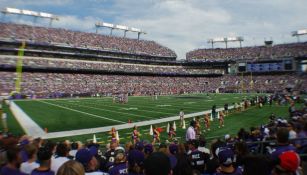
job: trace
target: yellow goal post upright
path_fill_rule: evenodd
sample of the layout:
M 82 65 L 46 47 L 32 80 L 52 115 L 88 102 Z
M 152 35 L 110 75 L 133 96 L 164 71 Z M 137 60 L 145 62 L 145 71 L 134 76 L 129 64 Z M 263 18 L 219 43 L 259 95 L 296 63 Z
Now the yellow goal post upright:
M 18 50 L 18 57 L 16 65 L 16 74 L 15 89 L 16 93 L 20 94 L 21 90 L 22 73 L 23 61 L 24 51 L 26 44 L 26 42 L 24 41 L 22 41 L 21 45 Z

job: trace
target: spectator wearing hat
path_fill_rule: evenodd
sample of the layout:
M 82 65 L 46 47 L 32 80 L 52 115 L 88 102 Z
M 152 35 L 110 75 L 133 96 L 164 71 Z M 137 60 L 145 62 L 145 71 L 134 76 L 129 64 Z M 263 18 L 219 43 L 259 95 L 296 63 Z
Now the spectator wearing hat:
M 30 174 L 32 171 L 34 169 L 38 167 L 39 167 L 39 165 L 36 161 L 37 147 L 33 144 L 27 144 L 25 147 L 26 155 L 27 153 L 28 160 L 27 162 L 23 162 L 21 165 L 20 170 L 25 173 L 28 174 Z
M 66 161 L 71 160 L 68 157 L 69 153 L 69 149 L 67 145 L 68 144 L 62 143 L 61 143 L 57 145 L 56 150 L 56 154 L 55 158 L 52 159 L 51 164 L 51 170 L 55 172 L 56 175 L 57 171 L 61 165 L 65 163 Z
M 190 123 L 190 125 L 186 132 L 186 141 L 195 140 L 196 138 L 196 133 L 195 131 L 196 123 L 193 119 Z
M 126 162 L 126 157 L 125 150 L 123 149 L 117 149 L 115 152 L 115 159 L 114 163 L 110 168 L 108 173 L 111 175 L 120 175 L 118 174 L 124 175 L 128 175 L 128 168 Z
M 138 150 L 131 150 L 128 155 L 128 174 L 131 175 L 142 175 L 143 173 L 144 164 L 145 156 L 144 158 L 144 153 Z
M 279 157 L 279 162 L 274 168 L 272 172 L 272 175 L 294 175 L 298 174 L 299 164 L 300 166 L 300 158 L 298 154 L 292 151 L 288 151 L 281 153 Z
M 214 174 L 217 175 L 242 175 L 242 171 L 240 168 L 236 168 L 233 166 L 234 160 L 234 155 L 233 151 L 229 148 L 225 147 L 221 147 L 216 150 L 216 154 L 217 154 L 220 166 L 219 165 L 218 172 Z
M 1 168 L 0 174 L 3 175 L 27 175 L 19 170 L 22 162 L 22 158 L 20 153 L 20 149 L 16 146 L 13 147 L 8 149 L 6 153 L 7 160 L 8 162 L 5 166 Z
M 205 174 L 212 174 L 216 173 L 216 169 L 220 166 L 219 163 L 218 157 L 216 153 L 216 150 L 220 147 L 226 147 L 226 145 L 223 141 L 219 140 L 214 140 L 211 144 L 210 153 L 211 151 L 211 156 L 207 163 L 206 167 Z
M 54 175 L 54 172 L 50 170 L 51 162 L 52 152 L 48 149 L 46 147 L 42 147 L 38 149 L 37 155 L 37 159 L 39 163 L 39 167 L 35 169 L 31 172 L 31 175 Z
M 76 154 L 76 161 L 80 162 L 83 166 L 86 175 L 104 175 L 107 174 L 99 171 L 97 171 L 98 167 L 98 163 L 96 158 L 95 157 L 96 153 L 97 155 L 97 148 L 91 147 L 90 149 L 86 148 L 80 149 Z
M 168 175 L 172 174 L 171 165 L 168 157 L 164 153 L 158 152 L 154 152 L 156 153 L 153 153 L 145 160 L 144 165 L 144 175 Z

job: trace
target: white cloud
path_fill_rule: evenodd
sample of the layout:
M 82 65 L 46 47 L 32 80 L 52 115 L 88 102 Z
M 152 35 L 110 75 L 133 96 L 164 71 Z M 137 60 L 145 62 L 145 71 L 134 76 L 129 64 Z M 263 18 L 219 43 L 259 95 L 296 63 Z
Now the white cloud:
M 137 26 L 149 32 L 148 36 L 146 38 L 154 40 L 175 50 L 179 58 L 180 59 L 185 58 L 185 53 L 189 50 L 195 49 L 201 41 L 205 41 L 206 29 L 208 25 L 227 25 L 231 20 L 231 15 L 227 13 L 227 11 L 218 8 L 214 9 L 201 9 L 196 7 L 195 4 L 192 4 L 187 1 L 164 1 L 158 4 L 155 4 L 147 9 L 147 14 L 137 19 L 132 18 L 128 19 L 121 19 L 120 23 L 121 22 L 133 26 Z
M 294 2 L 289 0 L 274 0 L 270 1 L 264 0 L 255 1 L 235 0 L 224 1 L 178 0 L 167 0 L 165 1 L 161 0 L 158 2 L 150 4 L 141 2 L 142 9 L 138 10 L 139 6 L 124 9 L 128 10 L 121 13 L 137 12 L 140 11 L 141 13 L 134 17 L 117 19 L 119 22 L 145 29 L 149 33 L 146 38 L 154 40 L 175 50 L 178 55 L 178 59 L 184 59 L 186 52 L 208 44 L 206 44 L 207 39 L 215 37 L 231 36 L 235 35 L 244 36 L 246 41 L 242 45 L 258 45 L 263 44 L 264 38 L 268 39 L 272 38 L 276 43 L 293 42 L 296 40 L 290 36 L 290 32 L 297 29 L 305 25 L 304 18 L 307 14 L 305 9 L 307 2 L 302 0 Z M 120 1 L 120 6 L 129 6 L 129 4 Z M 229 44 L 237 47 L 240 44 Z M 225 45 L 218 45 L 222 47 Z
M 99 21 L 99 19 L 94 17 L 88 16 L 81 18 L 74 16 L 60 16 L 60 20 L 59 21 L 55 21 L 53 27 L 67 28 L 79 31 L 94 32 L 95 32 L 94 26 L 95 22 Z

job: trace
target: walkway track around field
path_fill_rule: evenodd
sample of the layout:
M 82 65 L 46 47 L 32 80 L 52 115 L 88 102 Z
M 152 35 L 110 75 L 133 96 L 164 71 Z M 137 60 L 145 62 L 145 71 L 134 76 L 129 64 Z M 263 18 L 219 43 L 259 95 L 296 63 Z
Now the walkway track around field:
M 152 120 L 143 121 L 131 123 L 125 123 L 124 122 L 96 115 L 73 109 L 57 105 L 43 101 L 40 101 L 40 102 L 70 110 L 77 112 L 79 112 L 92 116 L 99 118 L 103 118 L 103 119 L 115 121 L 119 123 L 123 123 L 125 124 L 123 124 L 101 127 L 85 129 L 72 130 L 68 131 L 61 131 L 57 132 L 45 133 L 41 127 L 36 123 L 17 105 L 12 101 L 11 102 L 11 107 L 15 107 L 15 110 L 11 110 L 16 118 L 20 124 L 23 128 L 27 135 L 34 137 L 40 137 L 44 139 L 67 137 L 79 135 L 92 134 L 102 132 L 106 132 L 110 131 L 112 127 L 114 127 L 118 130 L 127 129 L 131 128 L 135 125 L 140 126 L 152 125 L 162 123 L 178 120 L 179 120 L 179 116 L 175 116 L 158 119 Z M 204 111 L 187 114 L 185 115 L 185 119 L 203 115 L 207 113 L 211 113 L 211 110 L 208 110 Z M 223 108 L 218 108 L 217 111 L 219 111 L 223 110 Z M 229 110 L 233 108 L 233 106 L 229 106 Z

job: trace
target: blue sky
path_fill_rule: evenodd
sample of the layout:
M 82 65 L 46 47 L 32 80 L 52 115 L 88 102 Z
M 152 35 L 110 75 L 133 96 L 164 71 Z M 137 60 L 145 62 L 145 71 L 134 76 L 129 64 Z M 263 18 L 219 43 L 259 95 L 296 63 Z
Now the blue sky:
M 275 44 L 289 42 L 295 42 L 296 38 L 291 37 L 291 31 L 307 28 L 306 16 L 307 16 L 307 0 L 13 0 L 0 0 L 0 8 L 10 7 L 37 11 L 48 12 L 60 16 L 60 21 L 54 22 L 53 26 L 58 27 L 89 32 L 95 32 L 94 24 L 98 21 L 102 21 L 116 24 L 120 24 L 145 30 L 148 34 L 141 37 L 144 39 L 153 40 L 174 50 L 177 54 L 179 59 L 184 59 L 186 52 L 198 48 L 211 47 L 206 41 L 211 38 L 233 36 L 243 36 L 245 39 L 242 46 L 262 45 L 265 38 L 268 39 L 272 38 Z M 15 16 L 3 18 L 2 19 L 31 24 L 32 20 L 28 18 L 19 18 Z M 130 33 L 126 36 L 133 38 L 137 37 L 135 33 Z M 103 34 L 109 34 L 109 30 L 106 29 L 99 32 Z M 124 32 L 116 31 L 115 35 L 122 36 Z M 231 43 L 230 47 L 238 47 L 238 43 Z M 47 21 L 39 20 L 39 24 L 44 25 Z M 224 47 L 224 45 L 215 45 L 218 47 Z M 307 37 L 302 37 L 305 41 Z

